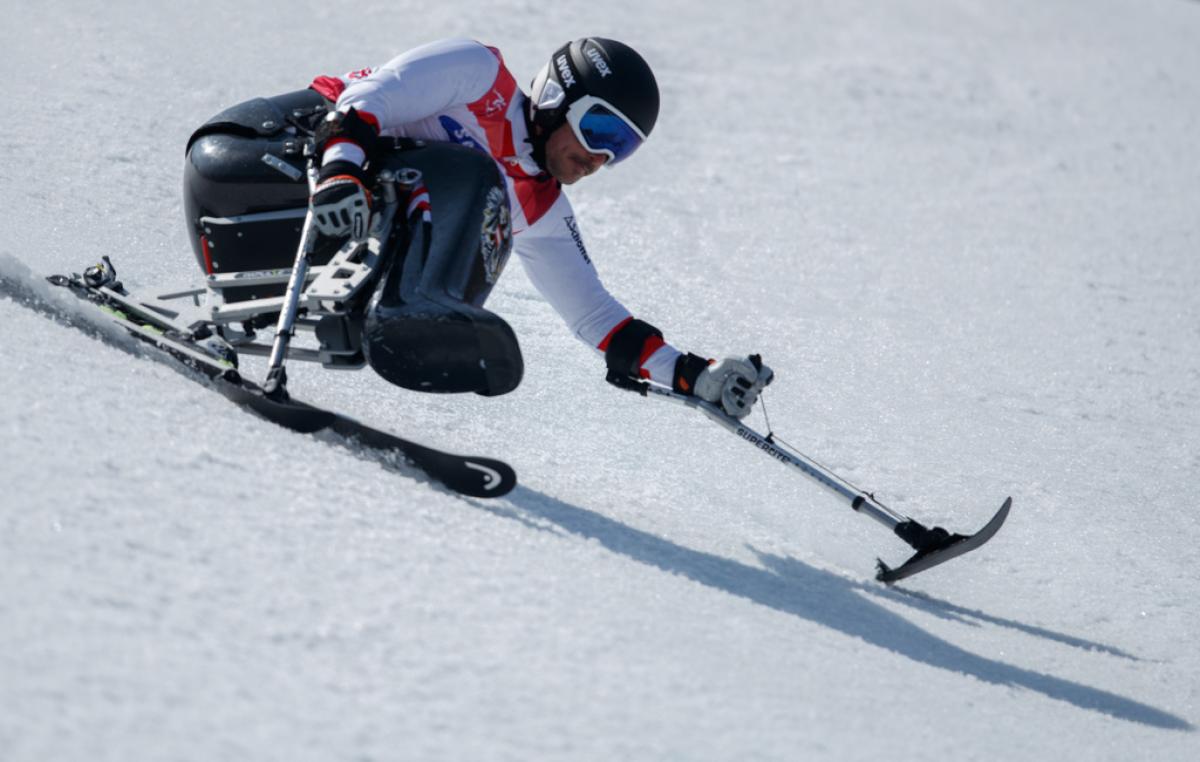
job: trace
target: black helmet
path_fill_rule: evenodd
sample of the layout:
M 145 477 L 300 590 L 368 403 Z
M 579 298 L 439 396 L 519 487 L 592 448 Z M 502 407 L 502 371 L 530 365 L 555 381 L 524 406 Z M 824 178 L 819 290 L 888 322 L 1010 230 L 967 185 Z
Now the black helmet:
M 614 40 L 591 37 L 569 42 L 557 50 L 532 84 L 530 120 L 547 134 L 567 122 L 570 113 L 573 128 L 587 148 L 610 154 L 610 161 L 618 161 L 626 157 L 649 135 L 655 124 L 659 109 L 659 93 L 655 77 L 645 60 L 629 46 Z M 594 116 L 600 114 L 615 116 L 633 129 L 629 141 L 610 134 L 599 125 L 600 133 L 580 132 L 579 118 L 588 111 Z M 572 110 L 572 106 L 586 97 L 585 108 Z M 603 145 L 588 145 L 597 141 L 586 139 L 598 134 Z M 617 143 L 610 143 L 610 138 L 616 138 Z

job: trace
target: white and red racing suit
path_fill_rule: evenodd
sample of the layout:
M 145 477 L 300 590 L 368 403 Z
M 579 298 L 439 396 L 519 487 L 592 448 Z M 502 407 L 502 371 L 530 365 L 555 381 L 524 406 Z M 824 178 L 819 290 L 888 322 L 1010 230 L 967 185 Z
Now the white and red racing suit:
M 528 100 L 505 65 L 499 51 L 472 40 L 441 40 L 406 52 L 377 69 L 361 69 L 340 77 L 320 76 L 310 86 L 345 112 L 352 108 L 384 136 L 401 136 L 437 142 L 454 142 L 483 151 L 494 159 L 506 180 L 513 221 L 514 250 L 535 287 L 557 311 L 578 338 L 603 353 L 614 335 L 633 320 L 631 313 L 604 288 L 586 250 L 571 205 L 558 182 L 545 173 L 534 160 L 524 113 Z M 638 362 L 641 376 L 670 387 L 680 351 L 653 336 L 644 343 Z M 366 159 L 363 150 L 351 141 L 328 146 L 323 161 L 349 160 L 361 166 Z

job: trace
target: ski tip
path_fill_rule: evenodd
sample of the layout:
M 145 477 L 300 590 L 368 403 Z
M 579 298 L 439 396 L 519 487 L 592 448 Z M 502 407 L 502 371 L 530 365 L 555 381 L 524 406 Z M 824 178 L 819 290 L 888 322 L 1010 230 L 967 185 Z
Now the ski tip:
M 949 544 L 930 552 L 919 553 L 897 567 L 890 567 L 878 558 L 876 579 L 888 585 L 967 553 L 983 545 L 997 533 L 1006 520 L 1012 505 L 1012 498 L 1008 497 L 986 525 L 973 535 L 953 535 Z
M 984 528 L 985 530 L 991 528 L 994 523 L 994 529 L 999 529 L 1006 519 L 1010 511 L 1012 504 L 1011 496 L 1006 498 L 1002 505 L 993 517 Z
M 486 498 L 500 497 L 512 491 L 517 483 L 516 473 L 508 464 L 491 459 L 472 459 L 463 460 L 463 471 L 453 475 L 448 474 L 440 480 L 454 490 L 473 497 Z

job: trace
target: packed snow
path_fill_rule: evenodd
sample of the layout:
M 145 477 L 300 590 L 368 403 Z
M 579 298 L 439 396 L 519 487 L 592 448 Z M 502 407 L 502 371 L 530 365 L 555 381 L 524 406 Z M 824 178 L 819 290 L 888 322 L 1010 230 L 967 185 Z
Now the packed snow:
M 1200 3 L 1183 0 L 971 0 L 543 3 L 285 2 L 179 4 L 51 0 L 6 6 L 0 44 L 9 108 L 0 163 L 0 533 L 0 760 L 423 759 L 1190 760 L 1200 758 L 1200 616 L 1194 593 L 1200 562 L 1195 486 L 1200 453 Z M 26 309 L 11 294 L 50 273 L 77 271 L 108 253 L 132 291 L 170 290 L 200 281 L 185 235 L 180 193 L 183 146 L 192 129 L 228 104 L 303 87 L 315 75 L 359 69 L 435 37 L 470 36 L 500 47 L 520 82 L 528 82 L 556 45 L 584 34 L 618 37 L 640 49 L 658 73 L 664 107 L 653 137 L 635 158 L 570 189 L 589 251 L 610 290 L 681 348 L 712 356 L 760 351 L 778 374 L 765 399 L 774 431 L 896 510 L 959 532 L 978 529 L 1010 494 L 1015 504 L 1006 528 L 982 550 L 888 588 L 872 580 L 875 557 L 902 562 L 906 546 L 820 489 L 694 413 L 605 385 L 602 359 L 571 336 L 514 263 L 489 302 L 519 334 L 528 367 L 522 387 L 503 398 L 420 396 L 371 375 L 292 367 L 295 395 L 437 447 L 505 458 L 522 484 L 504 500 L 463 499 L 387 469 L 362 454 L 268 425 L 118 340 L 103 342 Z

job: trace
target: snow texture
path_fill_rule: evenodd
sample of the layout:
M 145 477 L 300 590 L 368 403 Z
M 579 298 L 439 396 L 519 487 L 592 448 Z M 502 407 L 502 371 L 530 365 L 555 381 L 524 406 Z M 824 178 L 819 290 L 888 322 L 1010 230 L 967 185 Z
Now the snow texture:
M 0 163 L 0 387 L 0 760 L 247 759 L 1190 760 L 1200 758 L 1200 617 L 1194 595 L 1200 556 L 1194 479 L 1200 467 L 1200 4 L 1183 0 L 814 0 L 753 3 L 287 2 L 46 2 L 6 4 L 0 42 L 9 108 Z M 643 51 L 658 73 L 665 101 L 657 130 L 638 157 L 571 190 L 590 253 L 610 289 L 681 348 L 715 356 L 760 351 L 778 373 L 766 399 L 776 431 L 898 511 L 960 531 L 974 531 L 1011 493 L 1015 509 L 1004 531 L 981 551 L 887 589 L 871 580 L 875 555 L 899 563 L 906 548 L 880 527 L 698 416 L 606 386 L 600 359 L 572 338 L 514 265 L 488 303 L 515 326 L 528 360 L 524 385 L 505 398 L 419 396 L 370 375 L 294 368 L 296 395 L 439 447 L 505 457 L 524 485 L 503 501 L 464 500 L 383 469 L 375 461 L 263 423 L 162 365 L 48 320 L 18 304 L 10 287 L 111 256 L 132 290 L 183 287 L 200 277 L 185 237 L 179 189 L 184 141 L 195 126 L 232 102 L 303 87 L 313 75 L 369 66 L 428 39 L 465 34 L 499 46 L 523 83 L 558 43 L 585 33 L 619 37 Z

